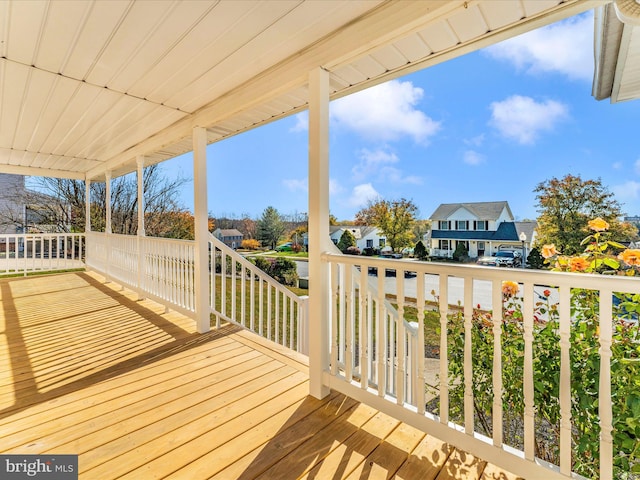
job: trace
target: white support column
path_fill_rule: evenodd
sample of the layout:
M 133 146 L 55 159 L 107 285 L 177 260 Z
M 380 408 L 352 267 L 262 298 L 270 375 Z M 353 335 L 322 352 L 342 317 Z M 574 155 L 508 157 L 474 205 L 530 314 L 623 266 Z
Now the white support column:
M 329 395 L 329 388 L 323 384 L 323 373 L 329 370 L 329 277 L 327 265 L 322 263 L 321 254 L 329 249 L 330 238 L 329 233 L 329 73 L 319 67 L 309 73 L 309 198 L 309 303 L 309 359 L 310 395 L 319 399 Z
M 138 219 L 138 224 L 137 235 L 144 237 L 145 235 L 144 210 L 145 210 L 144 197 L 144 180 L 143 171 L 145 159 L 144 156 L 138 156 L 136 160 L 137 162 L 137 185 Z
M 138 300 L 143 300 L 143 287 L 145 266 L 144 262 L 145 258 L 143 238 L 145 236 L 144 213 L 144 172 L 143 172 L 145 160 L 144 156 L 137 156 L 136 160 L 137 168 L 137 193 L 138 215 L 137 241 L 138 259 L 138 276 L 137 280 L 138 292 Z
M 210 331 L 209 293 L 208 240 L 208 216 L 206 156 L 207 136 L 206 129 L 202 127 L 194 127 L 193 132 L 194 183 L 194 209 L 195 223 L 194 227 L 195 239 L 195 307 L 197 330 L 200 334 Z
M 91 181 L 88 177 L 85 180 L 85 233 L 91 232 L 91 223 L 90 210 L 91 194 L 90 189 L 91 185 Z
M 112 220 L 111 216 L 112 212 L 111 207 L 111 186 L 112 172 L 108 170 L 105 174 L 105 201 L 106 219 L 105 234 L 112 234 Z
M 105 171 L 105 202 L 106 220 L 105 224 L 106 246 L 106 262 L 105 267 L 106 279 L 106 283 L 110 283 L 111 249 L 111 244 L 112 224 L 111 213 L 112 215 L 111 204 L 111 187 L 112 171 Z

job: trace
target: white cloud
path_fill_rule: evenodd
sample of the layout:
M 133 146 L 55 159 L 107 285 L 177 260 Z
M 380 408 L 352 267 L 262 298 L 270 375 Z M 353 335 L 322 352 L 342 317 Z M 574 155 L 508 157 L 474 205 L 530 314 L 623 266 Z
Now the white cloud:
M 381 196 L 374 188 L 370 182 L 365 184 L 361 184 L 354 187 L 348 202 L 350 206 L 359 208 L 365 206 L 369 200 L 375 200 Z
M 634 181 L 628 181 L 624 183 L 613 187 L 612 190 L 616 197 L 617 198 L 623 201 L 626 200 L 637 200 L 640 196 L 640 182 Z
M 338 194 L 344 191 L 344 189 L 340 183 L 336 180 L 334 179 L 330 179 L 329 184 L 329 191 L 330 195 L 333 195 Z
M 424 93 L 422 89 L 414 86 L 411 82 L 394 80 L 356 93 L 332 102 L 331 107 L 331 116 L 337 127 L 347 128 L 366 138 L 382 141 L 390 141 L 399 139 L 403 137 L 411 137 L 416 142 L 424 142 L 440 130 L 440 123 L 432 119 L 416 108 Z
M 417 176 L 405 176 L 401 169 L 391 166 L 399 162 L 399 158 L 395 153 L 386 151 L 381 149 L 374 150 L 362 149 L 358 154 L 359 163 L 352 168 L 353 177 L 355 181 L 362 182 L 372 177 L 381 182 L 400 183 L 422 184 L 422 179 Z
M 293 192 L 308 192 L 308 177 L 302 179 L 284 179 L 282 182 L 284 186 L 288 189 Z M 338 194 L 344 191 L 344 187 L 342 187 L 338 181 L 334 179 L 329 179 L 329 191 L 330 195 Z
M 619 161 L 617 161 L 613 163 L 612 166 L 613 169 L 618 170 L 622 169 L 623 165 L 623 163 Z
M 472 150 L 466 150 L 463 155 L 463 160 L 466 164 L 474 166 L 484 163 L 485 159 L 484 155 Z
M 400 160 L 394 153 L 379 149 L 372 151 L 367 149 L 363 149 L 358 153 L 359 163 L 352 168 L 353 177 L 356 181 L 360 181 L 372 175 L 377 175 L 380 170 L 384 165 L 396 163 Z
M 593 74 L 593 17 L 590 13 L 570 18 L 561 22 L 537 29 L 492 46 L 484 50 L 487 54 L 495 58 L 511 62 L 519 70 L 532 74 L 537 74 L 554 72 L 562 74 L 571 79 L 591 81 Z
M 501 135 L 513 139 L 522 144 L 534 144 L 541 132 L 552 131 L 559 122 L 568 116 L 568 109 L 566 105 L 556 101 L 550 100 L 538 102 L 529 97 L 514 95 L 502 101 L 491 103 L 492 116 L 490 124 L 496 128 Z
M 306 178 L 304 179 L 285 179 L 281 182 L 285 185 L 284 186 L 293 192 L 299 191 L 304 192 L 308 192 L 308 179 Z
M 308 113 L 307 111 L 301 112 L 293 116 L 296 122 L 289 130 L 291 132 L 295 132 L 308 131 Z
M 640 174 L 640 158 L 634 162 L 634 168 L 636 173 Z
M 465 139 L 464 142 L 466 145 L 478 147 L 482 145 L 484 143 L 485 135 L 481 134 L 469 139 Z

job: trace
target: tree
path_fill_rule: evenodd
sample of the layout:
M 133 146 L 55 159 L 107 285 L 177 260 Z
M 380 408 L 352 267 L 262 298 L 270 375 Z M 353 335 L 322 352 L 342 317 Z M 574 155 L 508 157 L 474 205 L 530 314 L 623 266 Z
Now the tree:
M 278 210 L 271 206 L 268 206 L 263 212 L 261 217 L 257 222 L 257 239 L 263 242 L 263 244 L 270 246 L 271 249 L 274 249 L 282 236 L 285 233 L 286 227 L 282 218 Z
M 463 262 L 468 256 L 468 250 L 465 244 L 461 242 L 458 242 L 456 246 L 455 250 L 453 254 L 453 259 L 459 262 Z
M 338 248 L 344 253 L 350 247 L 356 247 L 356 240 L 354 234 L 349 230 L 345 229 L 337 245 Z
M 29 182 L 30 189 L 22 194 L 23 203 L 38 206 L 39 222 L 57 226 L 58 231 L 80 232 L 85 230 L 85 182 L 76 180 L 42 177 L 32 177 Z M 178 197 L 185 179 L 170 179 L 163 177 L 161 167 L 157 164 L 145 167 L 143 174 L 145 219 L 150 218 L 150 225 L 145 225 L 146 234 L 154 236 L 168 236 L 169 231 L 184 231 L 184 222 L 190 214 L 178 203 Z M 137 195 L 137 179 L 135 175 L 125 175 L 111 180 L 111 204 L 112 232 L 124 234 L 136 234 L 138 202 Z M 106 220 L 106 184 L 102 182 L 91 182 L 91 203 L 90 210 L 92 231 L 104 231 Z M 43 202 L 43 196 L 47 201 Z
M 540 250 L 537 246 L 531 249 L 531 250 L 526 260 L 526 262 L 531 268 L 536 269 L 542 269 L 544 265 L 544 259 L 541 254 Z
M 539 183 L 534 190 L 537 195 L 537 207 L 540 214 L 538 218 L 537 243 L 541 245 L 546 244 L 554 244 L 559 252 L 570 255 L 582 251 L 581 241 L 586 232 L 584 225 L 591 219 L 598 217 L 602 218 L 609 223 L 612 236 L 617 242 L 630 240 L 634 237 L 629 224 L 624 224 L 617 219 L 622 215 L 620 204 L 599 180 L 583 180 L 578 176 L 568 174 L 561 179 L 555 178 Z
M 420 260 L 426 260 L 428 256 L 428 252 L 422 240 L 419 240 L 416 244 L 414 250 L 414 256 Z
M 389 201 L 381 199 L 374 202 L 370 200 L 367 206 L 356 214 L 356 224 L 361 225 L 369 225 L 376 226 L 386 238 L 388 244 L 394 252 L 399 252 L 403 248 L 411 244 L 413 236 L 413 229 L 418 212 L 418 208 L 412 201 L 402 198 L 398 200 Z
M 258 240 L 254 239 L 244 239 L 241 244 L 241 248 L 247 250 L 258 250 L 260 247 L 260 243 Z
M 421 241 L 424 240 L 426 234 L 431 230 L 432 224 L 431 220 L 423 219 L 421 220 L 416 220 L 414 224 L 413 231 L 416 243 Z

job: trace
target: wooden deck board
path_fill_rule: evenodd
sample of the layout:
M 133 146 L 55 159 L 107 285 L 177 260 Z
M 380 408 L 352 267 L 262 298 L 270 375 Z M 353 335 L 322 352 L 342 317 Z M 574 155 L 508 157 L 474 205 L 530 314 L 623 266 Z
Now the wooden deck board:
M 89 272 L 0 280 L 0 453 L 63 453 L 79 455 L 80 479 L 165 478 L 192 480 L 211 478 L 229 480 L 315 478 L 391 479 L 516 479 L 512 475 L 451 447 L 386 415 L 335 392 L 321 401 L 308 396 L 308 366 L 305 357 L 229 324 L 203 335 L 196 334 L 194 321 L 150 301 L 138 301 L 136 295 Z

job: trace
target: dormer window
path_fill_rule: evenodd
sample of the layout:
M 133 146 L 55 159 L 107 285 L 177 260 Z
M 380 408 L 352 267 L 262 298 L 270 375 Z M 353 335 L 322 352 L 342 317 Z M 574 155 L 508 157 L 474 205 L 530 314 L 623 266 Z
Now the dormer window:
M 464 220 L 460 220 L 456 221 L 456 230 L 468 230 L 468 221 Z
M 476 226 L 475 230 L 481 231 L 485 231 L 488 230 L 488 222 L 485 220 L 481 221 L 477 221 L 475 222 Z
M 439 229 L 442 230 L 449 230 L 449 221 L 439 221 Z

